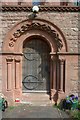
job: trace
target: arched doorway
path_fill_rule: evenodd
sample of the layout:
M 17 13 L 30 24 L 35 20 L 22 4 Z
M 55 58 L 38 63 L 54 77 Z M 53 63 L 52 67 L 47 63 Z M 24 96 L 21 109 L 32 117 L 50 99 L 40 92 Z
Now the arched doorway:
M 67 46 L 65 38 L 63 34 L 57 26 L 50 22 L 45 20 L 39 19 L 36 19 L 32 20 L 25 20 L 15 25 L 7 35 L 3 44 L 3 72 L 5 69 L 5 75 L 3 75 L 3 92 L 7 97 L 9 100 L 7 101 L 13 101 L 14 103 L 14 99 L 19 98 L 21 98 L 23 90 L 29 91 L 31 92 L 34 87 L 35 90 L 33 91 L 45 91 L 50 92 L 50 96 L 52 100 L 53 99 L 55 92 L 60 90 L 64 92 L 65 90 L 63 89 L 65 89 L 63 85 L 66 82 L 64 81 L 63 81 L 65 76 L 63 75 L 64 73 L 65 65 L 64 58 L 62 53 L 65 53 L 67 50 Z M 25 89 L 24 88 L 22 85 L 26 83 L 26 81 L 28 86 L 26 86 L 27 90 Z M 44 83 L 42 86 L 35 89 L 35 87 L 41 84 Z M 33 84 L 33 88 L 32 86 L 31 84 Z M 33 80 L 34 78 L 34 82 Z
M 46 42 L 38 37 L 33 37 L 35 38 L 32 38 L 28 41 L 25 43 L 24 41 L 23 50 L 23 65 L 22 69 L 23 69 L 22 79 L 23 79 L 22 81 L 23 85 L 22 90 L 23 88 L 23 92 L 45 92 L 49 93 L 50 91 L 50 54 L 49 56 L 50 52 L 50 49 Z

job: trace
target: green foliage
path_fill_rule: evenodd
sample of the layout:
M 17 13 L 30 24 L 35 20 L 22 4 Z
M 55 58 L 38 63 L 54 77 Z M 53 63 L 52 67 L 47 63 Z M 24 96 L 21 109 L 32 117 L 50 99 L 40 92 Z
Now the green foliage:
M 54 107 L 57 107 L 58 109 L 60 109 L 60 110 L 65 110 L 74 120 L 80 120 L 80 101 L 78 101 L 78 99 L 76 101 L 75 98 L 74 99 L 71 99 L 68 96 L 67 99 L 64 100 L 61 100 L 61 102 L 57 105 L 56 106 L 54 105 Z M 64 108 L 64 103 L 66 103 L 66 105 L 68 105 L 68 106 L 66 106 L 66 109 Z M 68 106 L 70 106 L 71 103 L 71 107 L 70 107 L 71 109 L 70 110 Z M 67 112 L 66 109 L 68 110 Z M 67 103 L 66 100 L 67 100 Z M 69 101 L 71 101 L 69 102 Z
M 66 111 L 64 112 L 66 112 L 75 120 L 80 120 L 80 102 L 78 102 L 78 109 L 73 109 Z M 61 109 L 64 110 L 61 106 L 63 105 L 60 103 L 57 105 L 53 105 L 53 107 L 57 108 L 61 110 Z
M 65 109 L 69 110 L 74 109 L 72 110 L 78 109 L 78 97 L 72 94 L 73 95 L 67 96 L 66 97 L 66 98 L 61 100 L 59 104 L 58 105 L 60 109 L 67 110 Z M 79 105 L 79 107 L 80 107 L 80 106 Z
M 78 109 L 72 110 L 67 111 L 69 112 L 70 116 L 73 116 L 71 117 L 75 120 L 80 120 L 80 100 L 78 103 Z
M 80 111 L 80 100 L 78 104 L 78 108 Z

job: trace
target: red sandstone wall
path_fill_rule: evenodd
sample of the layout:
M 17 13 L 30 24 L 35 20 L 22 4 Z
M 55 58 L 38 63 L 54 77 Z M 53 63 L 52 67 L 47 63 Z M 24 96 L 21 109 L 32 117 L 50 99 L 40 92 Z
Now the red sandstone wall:
M 42 19 L 42 18 L 47 20 L 53 23 L 60 28 L 64 35 L 66 39 L 68 47 L 68 52 L 71 53 L 78 53 L 78 42 L 79 44 L 78 31 L 79 25 L 78 23 L 79 21 L 78 17 L 78 13 L 76 12 L 59 12 L 61 13 L 55 12 L 50 12 L 46 11 L 48 12 L 39 12 L 38 16 L 37 17 L 41 19 Z M 73 93 L 71 92 L 75 93 L 78 92 L 78 87 L 80 83 L 78 85 L 78 66 L 79 68 L 78 63 L 78 56 L 76 55 L 65 55 L 66 63 L 66 72 L 65 70 L 66 74 L 66 89 L 67 93 Z M 1 19 L 0 26 L 0 31 L 3 31 L 1 32 L 0 33 L 0 38 L 1 44 L 3 40 L 4 41 L 5 36 L 7 33 L 16 23 L 25 19 L 29 17 L 27 16 L 32 12 L 4 12 L 2 13 L 1 11 L 0 16 L 1 16 L 0 19 Z
M 41 5 L 52 5 L 56 6 L 60 5 L 63 6 L 61 5 L 67 6 L 67 5 L 71 6 L 69 5 L 74 5 L 74 1 L 76 0 L 40 0 Z M 37 0 L 13 0 L 15 1 L 11 0 L 2 0 L 1 4 L 4 5 L 18 5 L 18 4 L 20 2 L 22 3 L 20 4 L 19 5 L 27 5 L 25 6 L 29 5 L 32 5 L 32 2 Z M 67 1 L 68 1 L 68 2 L 67 3 Z

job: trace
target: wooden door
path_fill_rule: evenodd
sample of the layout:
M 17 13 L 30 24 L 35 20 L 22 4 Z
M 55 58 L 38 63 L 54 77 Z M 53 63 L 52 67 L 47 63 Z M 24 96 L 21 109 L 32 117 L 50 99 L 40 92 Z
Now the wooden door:
M 37 39 L 35 38 L 30 40 L 25 44 L 24 43 L 23 52 L 24 56 L 23 57 L 23 73 L 22 78 L 23 76 L 22 85 L 23 83 L 23 88 L 22 88 L 24 92 L 50 92 L 50 55 L 49 57 L 50 50 L 48 45 L 44 41 L 39 39 L 38 37 Z

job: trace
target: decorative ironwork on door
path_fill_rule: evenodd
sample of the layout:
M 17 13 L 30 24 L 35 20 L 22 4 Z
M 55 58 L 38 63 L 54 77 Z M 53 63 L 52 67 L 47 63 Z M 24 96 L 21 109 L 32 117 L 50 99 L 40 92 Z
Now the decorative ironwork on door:
M 23 82 L 22 80 L 23 86 L 23 90 L 26 91 L 44 91 L 42 92 L 46 91 L 49 92 L 50 88 L 50 61 L 49 54 L 50 50 L 48 45 L 42 40 L 36 39 L 36 38 L 29 41 L 24 45 L 23 52 L 24 56 L 23 57 Z

